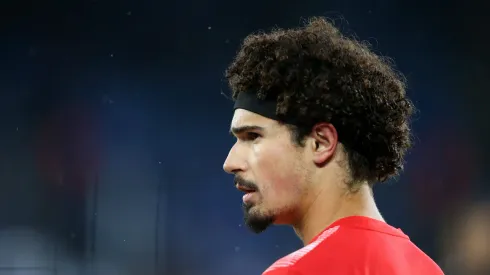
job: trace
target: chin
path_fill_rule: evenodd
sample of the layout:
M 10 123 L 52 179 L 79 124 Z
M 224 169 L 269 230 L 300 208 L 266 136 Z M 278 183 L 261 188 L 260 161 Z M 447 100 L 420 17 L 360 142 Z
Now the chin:
M 264 232 L 269 226 L 273 225 L 275 220 L 275 216 L 266 214 L 261 211 L 255 205 L 251 204 L 243 205 L 244 215 L 244 221 L 245 223 L 251 231 L 258 234 Z

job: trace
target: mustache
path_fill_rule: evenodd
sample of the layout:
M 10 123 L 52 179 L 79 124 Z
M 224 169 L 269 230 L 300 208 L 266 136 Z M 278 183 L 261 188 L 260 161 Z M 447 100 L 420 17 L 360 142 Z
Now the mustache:
M 258 187 L 254 182 L 246 180 L 245 179 L 241 177 L 236 175 L 234 179 L 234 184 L 245 188 L 248 189 L 258 191 Z

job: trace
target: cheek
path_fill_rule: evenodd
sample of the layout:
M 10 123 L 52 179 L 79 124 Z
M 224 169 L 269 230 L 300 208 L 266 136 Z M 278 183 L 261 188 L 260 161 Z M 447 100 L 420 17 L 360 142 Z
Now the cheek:
M 271 202 L 285 204 L 301 194 L 302 178 L 298 156 L 291 148 L 264 146 L 262 147 L 257 147 L 254 151 L 256 158 L 254 165 L 257 171 L 256 175 L 257 183 L 263 194 L 264 198 Z

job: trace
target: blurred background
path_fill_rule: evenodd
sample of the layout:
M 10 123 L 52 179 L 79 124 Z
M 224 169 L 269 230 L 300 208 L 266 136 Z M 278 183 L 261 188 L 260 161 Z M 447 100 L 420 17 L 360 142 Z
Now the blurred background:
M 392 57 L 409 82 L 409 93 L 420 111 L 413 120 L 415 147 L 408 156 L 405 172 L 398 179 L 375 188 L 375 195 L 383 215 L 389 223 L 404 230 L 414 242 L 441 265 L 448 275 L 470 275 L 490 274 L 490 178 L 488 166 L 490 151 L 489 94 L 490 54 L 488 13 L 484 1 L 355 0 L 207 1 L 102 0 L 40 1 L 2 0 L 0 6 L 0 275 L 87 275 L 151 275 L 156 274 L 183 275 L 259 274 L 277 259 L 302 246 L 290 228 L 275 227 L 260 235 L 251 234 L 242 224 L 241 194 L 234 189 L 232 177 L 222 172 L 222 164 L 235 139 L 227 134 L 232 114 L 232 102 L 223 95 L 229 93 L 222 75 L 244 37 L 252 31 L 294 27 L 310 16 L 328 16 L 346 33 L 370 42 L 378 53 Z

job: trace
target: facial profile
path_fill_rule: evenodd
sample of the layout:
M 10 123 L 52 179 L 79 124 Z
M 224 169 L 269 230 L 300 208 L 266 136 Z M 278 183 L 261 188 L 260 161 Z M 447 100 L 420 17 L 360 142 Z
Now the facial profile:
M 300 206 L 301 198 L 307 191 L 308 168 L 304 156 L 304 149 L 295 144 L 287 127 L 273 120 L 243 109 L 237 109 L 234 114 L 231 126 L 231 132 L 236 138 L 236 142 L 231 149 L 224 164 L 224 170 L 235 175 L 235 187 L 245 193 L 243 200 L 243 206 L 245 222 L 253 232 L 260 233 L 272 224 L 289 224 L 293 221 L 295 213 Z

